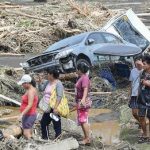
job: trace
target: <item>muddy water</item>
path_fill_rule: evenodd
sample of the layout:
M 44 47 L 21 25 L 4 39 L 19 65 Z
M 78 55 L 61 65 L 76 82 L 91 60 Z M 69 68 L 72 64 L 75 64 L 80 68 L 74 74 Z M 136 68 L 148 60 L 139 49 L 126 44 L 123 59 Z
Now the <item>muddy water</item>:
M 108 145 L 113 144 L 119 141 L 120 129 L 119 123 L 118 120 L 118 114 L 111 111 L 112 110 L 106 109 L 91 109 L 89 113 L 89 121 L 92 132 L 92 137 L 96 137 L 101 139 L 104 143 Z M 8 107 L 6 105 L 4 109 L 4 107 L 0 107 L 0 110 L 6 109 L 10 109 L 14 111 L 11 114 L 2 116 L 0 119 L 0 120 L 3 118 L 10 118 L 14 116 L 16 116 L 17 117 L 9 120 L 1 121 L 0 122 L 0 128 L 5 128 L 13 124 L 18 124 L 17 116 L 19 115 L 19 108 L 13 107 Z M 76 112 L 72 112 L 70 118 L 75 121 L 76 121 Z

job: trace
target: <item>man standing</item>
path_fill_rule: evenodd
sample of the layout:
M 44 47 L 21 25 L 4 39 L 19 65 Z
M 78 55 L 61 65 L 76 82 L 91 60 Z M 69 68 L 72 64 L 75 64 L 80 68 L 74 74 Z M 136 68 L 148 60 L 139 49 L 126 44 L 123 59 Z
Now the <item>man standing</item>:
M 139 87 L 140 81 L 140 76 L 142 72 L 142 69 L 143 65 L 141 60 L 136 60 L 135 63 L 135 68 L 132 69 L 130 75 L 129 81 L 131 81 L 131 88 L 130 93 L 131 91 L 130 95 L 131 97 L 129 102 L 129 106 L 132 110 L 132 114 L 134 117 L 138 122 L 139 124 L 138 110 L 138 106 L 137 99 Z
M 141 76 L 140 79 L 140 84 L 138 100 L 138 104 L 139 112 L 138 112 L 140 124 L 142 128 L 143 134 L 143 135 L 139 140 L 138 142 L 141 143 L 145 142 L 149 142 L 150 140 L 148 134 L 148 132 L 146 126 L 146 118 L 148 118 L 149 124 L 149 132 L 150 130 L 150 55 L 146 55 L 142 58 L 143 66 L 144 71 L 143 71 Z

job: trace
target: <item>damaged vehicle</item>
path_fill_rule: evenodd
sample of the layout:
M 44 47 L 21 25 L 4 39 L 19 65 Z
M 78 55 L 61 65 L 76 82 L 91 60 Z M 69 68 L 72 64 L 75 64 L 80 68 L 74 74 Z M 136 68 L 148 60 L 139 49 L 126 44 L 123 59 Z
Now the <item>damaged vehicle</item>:
M 85 62 L 88 66 L 92 66 L 96 65 L 97 61 L 97 60 L 94 54 L 94 51 L 100 48 L 105 48 L 105 49 L 109 48 L 109 50 L 112 45 L 114 46 L 118 49 L 119 48 L 123 48 L 123 47 L 132 49 L 137 48 L 137 46 L 133 44 L 127 42 L 121 38 L 110 33 L 104 32 L 88 32 L 70 37 L 55 43 L 56 44 L 51 45 L 47 50 L 40 55 L 27 60 L 27 62 L 22 64 L 22 67 L 27 71 L 39 72 L 49 67 L 55 66 L 57 68 L 61 70 L 61 72 L 67 73 L 75 71 L 76 65 L 81 62 Z
M 119 16 L 115 17 L 111 19 L 107 23 L 101 30 L 101 31 L 105 31 L 116 35 L 122 38 L 126 41 L 134 44 L 141 48 L 143 52 L 147 50 L 150 44 L 150 32 L 146 26 L 143 23 L 132 10 L 133 9 L 129 9 L 129 10 Z
M 111 50 L 112 45 L 116 47 L 116 49 L 121 48 L 122 52 L 125 49 L 131 49 L 131 50 L 138 47 L 142 49 L 142 51 L 145 51 L 148 47 L 150 43 L 150 32 L 140 20 L 134 13 L 132 10 L 128 10 L 126 13 L 116 18 L 111 19 L 102 29 L 101 31 L 89 32 L 84 33 L 70 37 L 55 43 L 52 45 L 45 51 L 40 55 L 32 58 L 21 64 L 22 67 L 27 71 L 39 72 L 49 67 L 55 66 L 56 67 L 63 73 L 69 73 L 75 71 L 76 65 L 81 62 L 82 62 L 86 63 L 89 67 L 94 66 L 97 64 L 97 60 L 95 54 L 94 56 L 94 51 L 100 48 L 109 49 Z

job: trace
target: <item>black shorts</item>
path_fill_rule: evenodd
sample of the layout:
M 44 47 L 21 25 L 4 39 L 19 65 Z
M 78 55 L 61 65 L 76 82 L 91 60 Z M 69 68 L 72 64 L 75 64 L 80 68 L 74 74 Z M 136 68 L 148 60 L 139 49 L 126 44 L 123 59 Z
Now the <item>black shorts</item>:
M 137 96 L 131 96 L 131 100 L 130 98 L 129 104 L 128 104 L 131 109 L 138 109 Z
M 144 108 L 139 108 L 138 115 L 140 117 L 146 117 L 150 119 L 150 109 Z

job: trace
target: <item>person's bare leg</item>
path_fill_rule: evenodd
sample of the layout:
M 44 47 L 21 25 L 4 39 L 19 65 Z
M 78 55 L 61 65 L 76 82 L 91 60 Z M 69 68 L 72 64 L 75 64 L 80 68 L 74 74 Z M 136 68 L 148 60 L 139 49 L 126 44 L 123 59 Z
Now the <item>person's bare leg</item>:
M 84 141 L 85 143 L 89 143 L 90 141 L 90 129 L 88 123 L 84 123 L 81 125 L 84 135 Z
M 23 133 L 24 135 L 27 139 L 31 139 L 32 135 L 32 130 L 30 129 L 24 129 Z
M 147 132 L 146 125 L 146 121 L 145 117 L 139 117 L 141 127 L 143 131 L 143 136 L 146 137 L 147 137 Z
M 148 119 L 149 121 L 149 139 L 150 137 L 150 118 Z
M 138 109 L 132 109 L 132 114 L 135 119 L 139 122 L 138 111 Z

